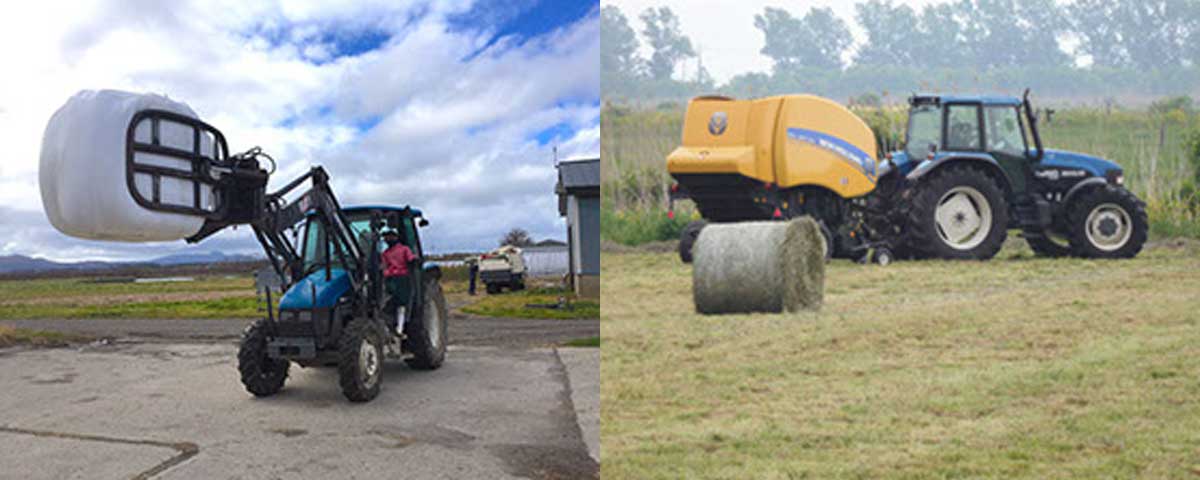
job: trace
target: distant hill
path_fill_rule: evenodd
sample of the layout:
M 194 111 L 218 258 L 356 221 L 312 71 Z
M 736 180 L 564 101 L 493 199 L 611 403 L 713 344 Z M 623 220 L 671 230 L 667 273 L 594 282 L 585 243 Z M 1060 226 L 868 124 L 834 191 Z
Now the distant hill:
M 5 256 L 0 256 L 0 273 L 32 271 L 66 270 L 69 269 L 98 269 L 109 268 L 117 264 L 99 261 L 69 262 L 57 262 L 44 259 L 34 258 L 21 255 L 7 255 Z
M 50 260 L 19 255 L 10 255 L 0 256 L 0 274 L 17 273 L 62 271 L 66 270 L 85 271 L 103 270 L 127 267 L 144 267 L 167 266 L 253 262 L 261 259 L 259 257 L 239 254 L 231 255 L 216 251 L 173 254 L 145 261 L 123 262 L 92 261 L 74 262 L 58 262 Z
M 238 254 L 232 255 L 217 251 L 210 251 L 208 252 L 197 252 L 168 255 L 151 260 L 147 263 L 162 265 L 200 264 L 213 263 L 246 262 L 259 260 L 261 256 L 242 255 Z

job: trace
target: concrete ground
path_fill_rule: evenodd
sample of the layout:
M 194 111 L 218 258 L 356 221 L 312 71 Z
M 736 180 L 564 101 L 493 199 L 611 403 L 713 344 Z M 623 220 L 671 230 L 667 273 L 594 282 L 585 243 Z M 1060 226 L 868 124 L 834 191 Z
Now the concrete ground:
M 139 340 L 177 342 L 236 341 L 250 321 L 246 319 L 150 319 L 97 318 L 93 319 L 0 319 L 0 325 L 12 327 L 66 332 L 98 337 L 135 337 Z M 556 346 L 571 340 L 600 336 L 599 321 L 590 320 L 518 319 L 483 317 L 453 312 L 448 333 L 453 345 L 490 346 L 519 349 Z
M 284 390 L 272 398 L 254 398 L 241 387 L 235 367 L 236 346 L 224 339 L 233 322 L 179 324 L 179 333 L 147 338 L 126 338 L 69 349 L 0 348 L 0 479 L 123 478 L 209 479 L 310 478 L 598 478 L 599 349 L 557 349 L 518 341 L 534 325 L 515 323 L 504 328 L 499 318 L 482 338 L 495 338 L 494 346 L 482 341 L 452 343 L 445 365 L 437 371 L 415 371 L 395 359 L 387 364 L 383 392 L 368 404 L 351 404 L 340 393 L 335 368 L 303 369 L 294 365 Z M 202 334 L 205 326 L 218 326 L 204 337 L 188 337 L 187 332 Z M 574 336 L 580 324 L 561 324 Z
M 557 352 L 567 371 L 571 392 L 571 397 L 578 423 L 591 458 L 599 462 L 600 458 L 599 430 L 600 414 L 600 403 L 599 398 L 601 353 L 599 348 L 560 348 Z

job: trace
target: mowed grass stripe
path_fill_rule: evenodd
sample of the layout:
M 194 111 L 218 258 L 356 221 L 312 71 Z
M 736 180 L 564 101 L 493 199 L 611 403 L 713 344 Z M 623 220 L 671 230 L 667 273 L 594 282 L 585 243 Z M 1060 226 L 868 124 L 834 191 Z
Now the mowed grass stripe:
M 205 276 L 189 282 L 137 283 L 96 283 L 86 278 L 0 281 L 0 319 L 57 318 L 251 318 L 264 315 L 259 312 L 252 279 L 248 276 Z
M 1200 446 L 1200 395 L 1196 322 L 1200 307 L 1200 253 L 1194 246 L 1181 249 L 1156 248 L 1129 262 L 1030 259 L 1027 252 L 1007 252 L 992 262 L 903 262 L 884 268 L 835 261 L 828 270 L 826 306 L 820 314 L 701 317 L 692 312 L 689 269 L 670 254 L 606 254 L 602 259 L 603 419 L 604 476 L 615 478 L 708 477 L 712 478 L 945 477 L 1190 477 Z

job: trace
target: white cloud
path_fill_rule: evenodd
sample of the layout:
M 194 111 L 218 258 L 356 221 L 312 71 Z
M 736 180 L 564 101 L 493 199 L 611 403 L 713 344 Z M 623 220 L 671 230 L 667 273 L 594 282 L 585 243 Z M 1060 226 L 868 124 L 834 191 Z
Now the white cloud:
M 8 65 L 0 95 L 0 139 L 6 147 L 0 170 L 0 253 L 33 254 L 55 258 L 148 257 L 184 248 L 183 242 L 146 247 L 72 240 L 54 231 L 43 218 L 37 186 L 37 160 L 42 130 L 53 111 L 79 89 L 111 88 L 162 93 L 189 104 L 207 121 L 222 129 L 234 151 L 260 145 L 281 163 L 272 185 L 278 185 L 320 163 L 328 169 L 343 203 L 410 203 L 424 208 L 432 223 L 425 243 L 440 251 L 489 248 L 508 229 L 519 225 L 537 236 L 564 237 L 553 194 L 554 172 L 551 145 L 539 145 L 533 135 L 560 124 L 569 125 L 559 153 L 598 153 L 598 22 L 595 15 L 533 39 L 502 38 L 487 47 L 494 28 L 450 26 L 446 17 L 472 10 L 471 1 L 236 2 L 46 2 L 0 17 L 0 55 Z M 377 49 L 355 56 L 341 56 L 329 37 L 363 30 L 386 31 L 392 36 Z M 245 228 L 204 241 L 202 248 L 255 249 Z M 365 134 L 357 125 L 378 122 Z M 496 15 L 513 15 L 499 8 Z

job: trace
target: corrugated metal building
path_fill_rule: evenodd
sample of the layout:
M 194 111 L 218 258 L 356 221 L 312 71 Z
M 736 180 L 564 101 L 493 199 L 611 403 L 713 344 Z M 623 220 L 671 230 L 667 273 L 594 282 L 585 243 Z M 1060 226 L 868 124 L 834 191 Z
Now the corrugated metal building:
M 569 249 L 567 244 L 556 241 L 543 241 L 533 245 L 522 247 L 522 254 L 529 277 L 561 277 L 569 272 Z
M 600 289 L 600 162 L 598 157 L 594 158 L 564 161 L 558 164 L 559 176 L 556 191 L 559 197 L 559 213 L 567 219 L 567 232 L 569 251 L 570 280 L 576 293 L 582 297 L 598 298 Z

